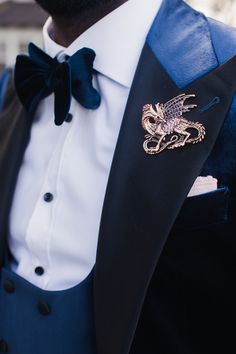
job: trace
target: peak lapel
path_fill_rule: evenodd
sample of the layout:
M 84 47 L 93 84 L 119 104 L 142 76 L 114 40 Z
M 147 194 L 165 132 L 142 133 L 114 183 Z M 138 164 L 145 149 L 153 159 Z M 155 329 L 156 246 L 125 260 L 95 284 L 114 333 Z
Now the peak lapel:
M 163 0 L 161 7 L 147 37 L 147 42 L 157 58 L 178 87 L 182 88 L 186 86 L 192 81 L 212 70 L 218 66 L 218 61 L 216 57 L 212 42 L 207 18 L 201 13 L 194 10 L 187 4 L 180 0 Z
M 27 115 L 23 109 L 16 95 L 13 82 L 12 74 L 9 79 L 4 102 L 3 107 L 0 113 L 0 193 L 0 259 L 3 260 L 4 251 L 7 233 L 9 212 L 19 168 L 22 160 L 24 151 L 29 140 L 29 137 L 32 118 Z
M 149 283 L 173 223 L 195 179 L 199 175 L 203 165 L 211 151 L 232 99 L 236 83 L 229 83 L 228 76 L 217 72 L 201 77 L 218 65 L 209 37 L 208 26 L 204 18 L 179 1 L 165 1 L 153 25 L 142 53 L 127 105 L 111 169 L 101 220 L 95 275 L 95 315 L 97 335 L 98 354 L 128 354 Z M 142 106 L 148 103 L 165 102 L 183 92 L 197 95 L 196 100 L 189 103 L 197 103 L 200 107 L 208 104 L 215 96 L 220 97 L 221 104 L 201 114 L 199 110 L 194 110 L 185 119 L 203 122 L 207 131 L 207 137 L 202 143 L 188 146 L 182 149 L 171 150 L 152 156 L 145 154 L 142 146 L 145 133 L 141 126 Z M 178 22 L 184 13 L 190 25 L 195 18 L 194 31 L 183 34 L 185 22 L 180 26 Z M 166 37 L 164 33 L 170 25 L 177 30 L 174 36 L 169 34 L 168 49 L 164 55 Z M 199 38 L 200 52 L 196 50 L 191 38 Z M 193 56 L 197 64 L 193 68 L 188 63 L 188 58 Z M 234 59 L 229 71 L 236 67 L 236 60 Z M 176 14 L 176 24 L 172 19 Z M 165 71 L 160 63 L 165 63 Z M 184 39 L 185 47 L 180 44 Z M 204 58 L 201 54 L 205 49 Z M 172 61 L 177 62 L 176 68 Z M 179 88 L 186 86 L 184 91 Z M 179 45 L 173 44 L 179 40 Z

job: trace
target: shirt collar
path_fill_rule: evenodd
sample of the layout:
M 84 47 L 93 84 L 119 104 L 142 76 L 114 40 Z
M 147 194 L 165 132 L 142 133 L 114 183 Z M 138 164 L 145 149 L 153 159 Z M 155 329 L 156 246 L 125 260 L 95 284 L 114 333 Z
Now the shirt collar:
M 100 73 L 121 84 L 127 87 L 131 86 L 134 75 L 142 49 L 151 25 L 160 7 L 162 0 L 128 0 L 128 1 L 104 17 L 79 36 L 69 47 L 65 48 L 59 45 L 52 40 L 48 34 L 48 30 L 51 22 L 51 18 L 48 19 L 44 26 L 43 30 L 44 48 L 47 54 L 53 57 L 63 55 L 72 55 L 81 48 L 85 47 L 92 48 L 96 53 L 96 57 L 94 63 L 94 69 Z

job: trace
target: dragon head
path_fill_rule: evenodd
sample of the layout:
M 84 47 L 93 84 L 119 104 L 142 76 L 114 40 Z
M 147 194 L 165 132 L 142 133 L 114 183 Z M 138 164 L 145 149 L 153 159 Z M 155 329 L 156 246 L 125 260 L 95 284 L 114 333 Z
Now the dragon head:
M 147 131 L 152 135 L 155 133 L 157 126 L 161 123 L 165 122 L 164 113 L 164 108 L 162 104 L 156 103 L 158 104 L 154 105 L 148 104 L 143 107 L 143 111 L 142 124 L 143 128 Z
M 151 134 L 153 134 L 153 132 L 155 129 L 154 127 L 156 123 L 155 124 L 156 118 L 155 120 L 156 114 L 156 113 L 151 104 L 148 104 L 143 107 L 143 109 L 142 124 L 143 128 Z

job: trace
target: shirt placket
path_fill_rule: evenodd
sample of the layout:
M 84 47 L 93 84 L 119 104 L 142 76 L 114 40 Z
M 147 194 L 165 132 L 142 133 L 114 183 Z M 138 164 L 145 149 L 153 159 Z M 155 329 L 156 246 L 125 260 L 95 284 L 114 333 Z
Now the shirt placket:
M 51 250 L 50 243 L 54 230 L 54 221 L 55 215 L 58 205 L 58 196 L 60 192 L 58 189 L 58 180 L 60 177 L 61 161 L 62 152 L 67 140 L 67 136 L 70 130 L 73 129 L 73 124 L 67 127 L 65 122 L 64 125 L 60 127 L 55 127 L 58 131 L 59 136 L 49 162 L 48 166 L 42 186 L 26 232 L 26 242 L 31 255 L 31 262 L 32 266 L 29 270 L 29 276 L 39 287 L 46 288 L 50 280 L 51 259 L 50 254 Z M 42 270 L 38 273 L 36 272 L 40 269 Z

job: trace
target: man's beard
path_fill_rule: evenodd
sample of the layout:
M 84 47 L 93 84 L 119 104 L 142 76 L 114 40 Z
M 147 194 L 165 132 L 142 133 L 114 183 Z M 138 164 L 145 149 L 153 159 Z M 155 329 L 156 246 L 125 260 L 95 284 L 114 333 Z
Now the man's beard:
M 66 17 L 74 17 L 79 14 L 83 12 L 99 6 L 100 5 L 105 5 L 114 2 L 116 2 L 116 0 L 35 0 L 43 9 L 51 15 Z

